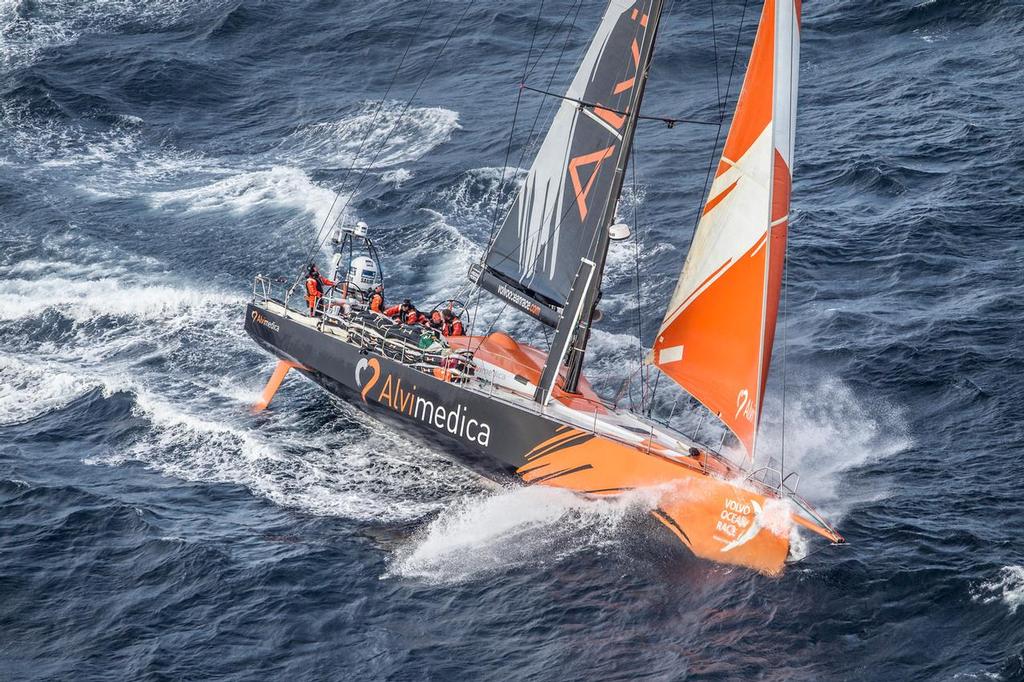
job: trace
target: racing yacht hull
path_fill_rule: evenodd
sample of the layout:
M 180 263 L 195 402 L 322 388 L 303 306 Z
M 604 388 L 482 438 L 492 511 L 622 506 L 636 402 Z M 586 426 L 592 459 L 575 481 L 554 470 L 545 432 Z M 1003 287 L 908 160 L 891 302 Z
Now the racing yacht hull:
M 694 554 L 706 559 L 749 567 L 767 574 L 779 573 L 787 557 L 792 519 L 785 502 L 733 479 L 739 473 L 717 457 L 698 460 L 670 449 L 650 438 L 644 443 L 625 443 L 598 433 L 596 412 L 594 429 L 583 428 L 579 420 L 560 419 L 535 403 L 518 403 L 440 379 L 374 351 L 359 347 L 319 329 L 315 320 L 291 311 L 281 315 L 266 305 L 251 303 L 246 309 L 245 328 L 258 345 L 332 393 L 416 439 L 438 447 L 464 465 L 492 479 L 505 482 L 513 480 L 564 488 L 589 496 L 617 495 L 640 489 L 651 491 L 651 517 Z

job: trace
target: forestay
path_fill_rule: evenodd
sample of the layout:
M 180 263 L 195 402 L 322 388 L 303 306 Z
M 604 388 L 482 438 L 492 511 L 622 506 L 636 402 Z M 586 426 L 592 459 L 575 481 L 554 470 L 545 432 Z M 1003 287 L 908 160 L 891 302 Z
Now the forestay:
M 653 362 L 719 417 L 734 432 L 752 458 L 754 452 L 775 329 L 784 262 L 789 211 L 798 68 L 800 0 L 766 0 L 753 50 L 724 150 L 692 244 L 653 349 Z

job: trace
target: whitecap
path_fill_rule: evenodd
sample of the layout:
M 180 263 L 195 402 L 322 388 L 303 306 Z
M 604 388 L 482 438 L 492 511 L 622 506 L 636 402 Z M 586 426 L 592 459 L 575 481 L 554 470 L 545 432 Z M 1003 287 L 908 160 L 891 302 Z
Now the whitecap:
M 89 390 L 102 386 L 101 382 L 89 379 L 48 363 L 36 362 L 6 354 L 0 354 L 0 424 L 19 423 L 43 413 L 62 408 Z
M 235 412 L 202 408 L 202 396 L 192 396 L 186 401 L 158 394 L 138 384 L 133 389 L 135 413 L 153 425 L 141 440 L 125 451 L 86 460 L 90 464 L 118 465 L 137 461 L 163 474 L 190 481 L 237 484 L 276 504 L 319 515 L 337 516 L 374 524 L 414 521 L 441 508 L 440 498 L 473 487 L 472 476 L 463 470 L 453 471 L 430 453 L 376 427 L 376 421 L 365 424 L 374 434 L 349 423 L 344 430 L 314 429 L 308 424 L 289 423 L 295 415 L 270 413 L 261 430 L 246 424 L 248 410 Z
M 84 322 L 101 315 L 127 316 L 139 319 L 168 319 L 170 313 L 190 308 L 200 311 L 209 309 L 213 306 L 231 303 L 240 305 L 244 298 L 218 292 L 176 287 L 171 285 L 134 283 L 121 278 L 105 278 L 82 281 L 69 280 L 54 276 L 46 276 L 41 278 L 4 280 L 3 290 L 0 294 L 0 320 L 14 320 L 38 317 L 48 310 L 55 310 L 64 316 L 78 322 Z
M 438 146 L 448 141 L 456 130 L 460 129 L 458 112 L 438 107 L 407 107 L 405 102 L 389 101 L 382 104 L 378 102 L 365 102 L 357 113 L 332 122 L 323 122 L 306 125 L 295 131 L 282 142 L 281 148 L 291 163 L 297 162 L 320 167 L 386 168 L 416 161 Z
M 332 191 L 313 182 L 306 173 L 294 167 L 276 166 L 271 168 L 238 173 L 216 179 L 212 183 L 166 191 L 151 192 L 148 196 L 149 204 L 155 208 L 171 208 L 176 207 L 189 211 L 221 211 L 242 214 L 261 208 L 286 208 L 301 211 L 310 215 L 312 223 L 317 227 L 329 220 L 333 223 L 347 202 Z
M 1024 565 L 1008 565 L 1001 568 L 997 577 L 984 582 L 972 589 L 972 598 L 975 602 L 986 604 L 1001 602 L 1008 608 L 1010 615 L 1014 615 L 1020 606 L 1024 604 Z
M 384 172 L 381 176 L 381 181 L 384 183 L 393 184 L 396 189 L 401 188 L 403 184 L 413 178 L 413 173 L 407 169 L 401 168 L 396 169 Z

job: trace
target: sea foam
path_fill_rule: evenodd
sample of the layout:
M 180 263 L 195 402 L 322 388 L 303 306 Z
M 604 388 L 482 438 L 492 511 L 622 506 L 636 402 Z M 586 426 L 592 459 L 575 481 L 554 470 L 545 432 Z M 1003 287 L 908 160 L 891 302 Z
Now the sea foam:
M 1009 565 L 1001 568 L 998 576 L 988 581 L 983 582 L 972 590 L 972 599 L 976 602 L 986 604 L 1001 602 L 1008 608 L 1010 615 L 1015 615 L 1019 607 L 1024 604 L 1024 565 Z
M 356 113 L 334 121 L 313 123 L 300 127 L 282 142 L 278 151 L 292 161 L 317 167 L 349 167 L 382 169 L 413 162 L 449 140 L 454 132 L 459 129 L 458 113 L 444 108 L 407 106 L 404 102 L 388 101 L 382 104 L 378 102 L 364 102 Z

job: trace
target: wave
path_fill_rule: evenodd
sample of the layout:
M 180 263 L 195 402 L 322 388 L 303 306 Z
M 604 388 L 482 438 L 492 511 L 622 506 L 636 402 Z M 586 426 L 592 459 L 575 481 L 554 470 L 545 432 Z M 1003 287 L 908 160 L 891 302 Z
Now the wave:
M 238 215 L 260 210 L 286 209 L 306 214 L 315 228 L 339 218 L 350 199 L 313 181 L 305 171 L 291 165 L 264 165 L 265 157 L 217 158 L 163 144 L 156 147 L 149 146 L 143 138 L 140 122 L 130 117 L 122 117 L 108 129 L 96 131 L 33 115 L 17 103 L 0 104 L 0 118 L 10 126 L 9 134 L 0 143 L 11 150 L 11 162 L 19 165 L 28 181 L 55 180 L 62 183 L 71 182 L 85 195 L 98 200 L 143 198 L 151 208 L 159 210 L 179 209 L 188 212 L 228 212 Z M 355 221 L 355 212 L 346 207 L 343 220 Z M 395 175 L 393 180 L 398 184 L 409 176 Z
M 234 4 L 229 0 L 92 0 L 86 3 L 37 3 L 30 0 L 0 0 L 0 70 L 5 71 L 26 67 L 36 62 L 50 49 L 75 44 L 84 34 L 129 31 L 151 31 L 164 30 L 186 19 L 201 20 Z
M 48 117 L 37 114 L 22 100 L 0 101 L 0 119 L 5 127 L 5 134 L 0 140 L 0 151 L 6 154 L 9 166 L 17 166 L 28 182 L 49 181 L 70 182 L 83 193 L 98 198 L 131 198 L 155 186 L 178 182 L 194 174 L 227 174 L 233 172 L 232 167 L 201 152 L 179 149 L 168 143 L 152 146 L 145 141 L 145 121 L 132 115 L 116 115 L 108 127 L 98 129 L 64 121 L 59 117 Z
M 8 415 L 17 412 L 17 419 L 55 409 L 99 386 L 108 394 L 132 386 L 120 377 L 132 374 L 155 358 L 180 347 L 182 340 L 199 328 L 216 337 L 218 330 L 207 321 L 232 319 L 224 314 L 225 309 L 241 307 L 244 298 L 228 293 L 183 284 L 168 274 L 159 261 L 120 254 L 116 248 L 103 247 L 103 260 L 90 260 L 99 247 L 82 246 L 71 238 L 53 240 L 46 250 L 60 252 L 65 258 L 26 258 L 9 269 L 12 278 L 4 279 L 0 301 L 0 320 L 5 321 L 5 348 L 0 357 L 7 386 L 20 387 L 21 400 L 16 411 L 0 397 Z
M 982 582 L 972 590 L 972 600 L 979 603 L 986 604 L 1001 602 L 1008 608 L 1010 615 L 1015 615 L 1017 611 L 1024 603 L 1024 566 L 1018 565 L 1009 565 L 1001 568 L 998 576 L 991 580 Z
M 434 204 L 438 212 L 444 215 L 447 220 L 470 229 L 475 238 L 478 233 L 482 243 L 488 236 L 496 214 L 499 222 L 508 211 L 515 198 L 519 185 L 526 175 L 526 171 L 518 168 L 482 167 L 468 170 L 461 174 L 455 182 L 439 190 Z M 497 192 L 500 192 L 500 202 L 496 211 L 495 202 Z
M 264 415 L 261 428 L 255 428 L 247 409 L 259 393 L 236 391 L 234 397 L 241 400 L 230 409 L 212 409 L 201 396 L 171 399 L 137 385 L 132 390 L 135 414 L 148 421 L 152 427 L 130 448 L 105 456 L 87 459 L 87 464 L 115 466 L 135 462 L 182 480 L 241 485 L 253 493 L 276 504 L 314 514 L 346 518 L 375 525 L 416 521 L 442 507 L 444 499 L 459 491 L 473 488 L 476 482 L 468 472 L 453 469 L 443 460 L 393 435 L 375 428 L 376 422 L 360 422 L 361 418 L 344 409 L 334 420 L 342 422 L 343 428 L 335 428 L 329 423 L 320 427 L 286 412 Z
M 49 363 L 32 362 L 21 358 L 0 353 L 0 424 L 20 423 L 41 414 L 62 408 L 89 390 L 99 387 L 100 383 L 61 369 Z
M 238 214 L 246 213 L 263 208 L 290 208 L 309 214 L 315 227 L 322 225 L 328 220 L 336 221 L 346 202 L 342 196 L 313 182 L 306 173 L 296 168 L 283 166 L 276 166 L 268 169 L 248 171 L 215 180 L 209 184 L 166 191 L 151 192 L 148 196 L 149 205 L 154 208 L 166 208 L 179 207 L 187 211 L 223 211 Z
M 381 182 L 391 184 L 393 185 L 395 189 L 400 189 L 403 185 L 414 177 L 414 174 L 409 170 L 402 168 L 398 168 L 398 169 L 387 171 L 381 174 Z
M 84 322 L 100 316 L 131 317 L 142 320 L 168 320 L 171 313 L 187 308 L 199 311 L 210 310 L 213 306 L 231 303 L 240 304 L 244 299 L 222 293 L 175 287 L 170 285 L 134 282 L 126 278 L 104 278 L 85 281 L 70 281 L 62 277 L 46 276 L 32 279 L 6 279 L 0 296 L 0 320 L 15 320 L 40 317 L 46 311 L 53 310 L 65 317 L 78 322 Z
M 458 112 L 438 107 L 406 107 L 405 102 L 389 101 L 382 104 L 378 102 L 364 102 L 357 113 L 337 121 L 308 124 L 289 135 L 280 145 L 280 149 L 290 161 L 322 168 L 326 167 L 387 168 L 416 161 L 440 145 L 448 141 L 456 130 L 460 129 Z
M 26 16 L 27 3 L 23 0 L 0 0 L 0 70 L 5 72 L 32 64 L 48 49 L 73 43 L 78 38 L 79 32 L 65 22 L 48 23 L 40 21 L 33 21 Z

